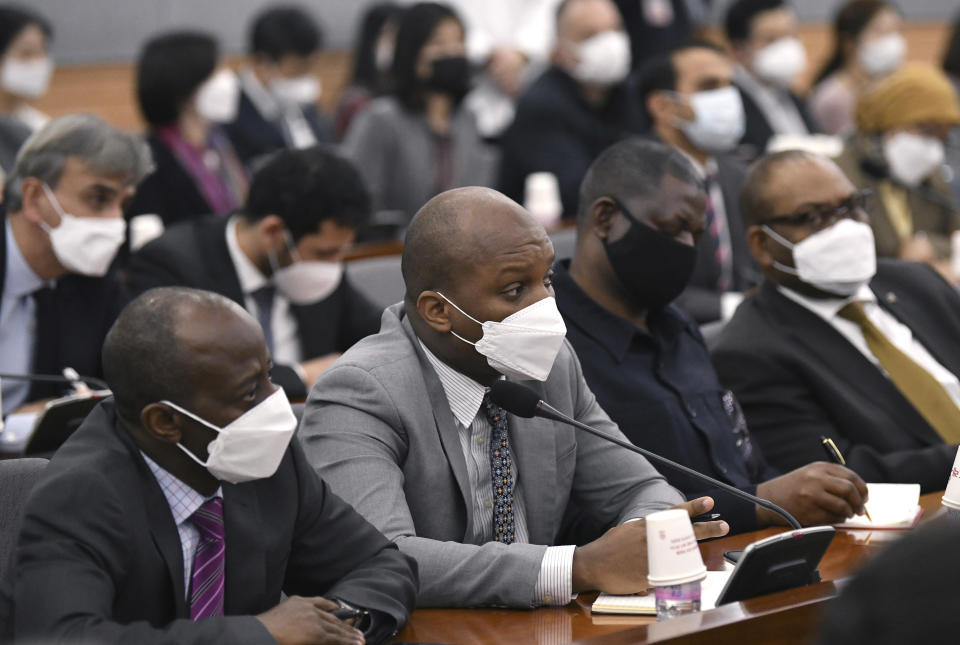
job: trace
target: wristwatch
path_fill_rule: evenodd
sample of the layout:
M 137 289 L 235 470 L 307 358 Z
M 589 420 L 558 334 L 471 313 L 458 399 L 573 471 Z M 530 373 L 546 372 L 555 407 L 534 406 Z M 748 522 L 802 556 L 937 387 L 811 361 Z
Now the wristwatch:
M 355 607 L 338 598 L 333 598 L 340 608 L 331 612 L 336 618 L 344 621 L 353 620 L 353 627 L 365 633 L 369 628 L 372 621 L 370 613 L 364 609 Z

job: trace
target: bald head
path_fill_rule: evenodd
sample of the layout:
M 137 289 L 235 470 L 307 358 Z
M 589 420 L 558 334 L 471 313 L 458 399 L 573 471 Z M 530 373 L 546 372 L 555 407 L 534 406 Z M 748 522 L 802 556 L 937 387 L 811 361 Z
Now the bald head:
M 106 337 L 102 351 L 102 360 L 105 377 L 114 395 L 119 414 L 129 422 L 136 423 L 141 410 L 149 403 L 167 399 L 190 407 L 197 387 L 194 377 L 207 351 L 215 348 L 217 343 L 235 342 L 237 338 L 225 339 L 228 324 L 232 335 L 260 335 L 258 324 L 236 303 L 215 293 L 187 288 L 160 288 L 147 291 L 127 305 L 117 319 Z
M 407 291 L 407 301 L 413 303 L 423 290 L 455 291 L 461 279 L 488 265 L 503 250 L 519 240 L 528 239 L 550 242 L 543 227 L 518 204 L 495 190 L 481 187 L 468 187 L 450 190 L 438 195 L 425 204 L 415 216 L 407 230 L 402 258 L 402 271 Z
M 620 29 L 622 25 L 620 14 L 615 4 L 610 0 L 565 0 L 557 7 L 556 18 L 556 36 L 558 40 L 567 41 L 577 43 L 603 31 Z

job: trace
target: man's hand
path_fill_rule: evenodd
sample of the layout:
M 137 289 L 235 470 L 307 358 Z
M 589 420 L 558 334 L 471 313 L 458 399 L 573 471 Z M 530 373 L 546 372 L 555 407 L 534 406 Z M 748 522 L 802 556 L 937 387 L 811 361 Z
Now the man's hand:
M 852 516 L 862 513 L 867 496 L 867 486 L 858 475 L 844 466 L 825 462 L 814 462 L 757 486 L 757 496 L 771 501 L 787 510 L 804 526 L 839 523 Z M 757 512 L 758 523 L 762 525 L 786 523 L 780 516 L 759 506 Z
M 300 367 L 303 371 L 303 379 L 308 392 L 319 377 L 340 355 L 339 353 L 333 353 L 300 363 Z
M 575 550 L 573 562 L 573 592 L 596 590 L 614 594 L 629 594 L 645 590 L 649 587 L 646 576 L 648 572 L 646 526 L 643 520 L 624 523 L 609 530 L 596 540 Z M 698 539 L 722 536 L 729 531 L 729 526 L 724 521 L 694 523 L 694 532 Z M 673 507 L 684 509 L 693 517 L 709 511 L 713 506 L 713 501 L 708 496 Z
M 363 634 L 328 613 L 339 608 L 337 603 L 321 597 L 308 598 L 293 596 L 266 612 L 256 616 L 264 625 L 279 645 L 354 645 L 366 643 Z

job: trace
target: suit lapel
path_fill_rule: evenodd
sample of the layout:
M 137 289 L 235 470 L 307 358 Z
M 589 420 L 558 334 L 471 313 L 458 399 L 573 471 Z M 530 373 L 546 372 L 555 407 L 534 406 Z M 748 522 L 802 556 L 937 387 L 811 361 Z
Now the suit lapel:
M 245 299 L 226 241 L 226 229 L 230 218 L 219 217 L 200 224 L 198 230 L 199 247 L 202 251 L 207 275 L 213 290 L 229 298 L 245 308 Z
M 177 616 L 183 618 L 190 617 L 185 597 L 183 553 L 178 531 L 173 519 L 169 505 L 159 485 L 147 466 L 138 454 L 134 458 L 138 461 L 137 465 L 144 483 L 145 505 L 151 537 L 167 567 L 171 579 Z
M 266 564 L 262 548 L 258 548 L 257 535 L 263 528 L 259 525 L 260 513 L 255 483 L 236 485 L 223 483 L 226 555 L 225 553 L 225 614 L 242 613 L 244 608 L 261 606 L 260 597 L 266 587 Z

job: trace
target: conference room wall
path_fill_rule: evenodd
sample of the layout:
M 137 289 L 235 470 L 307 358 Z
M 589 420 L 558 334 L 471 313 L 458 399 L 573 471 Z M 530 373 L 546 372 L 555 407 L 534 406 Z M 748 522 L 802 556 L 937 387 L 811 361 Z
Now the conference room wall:
M 220 40 L 226 52 L 235 54 L 244 51 L 247 25 L 253 15 L 277 0 L 30 0 L 25 3 L 48 17 L 58 31 L 52 49 L 60 65 L 125 62 L 134 58 L 145 39 L 155 32 L 180 27 L 201 28 L 215 34 Z M 348 49 L 355 33 L 357 23 L 365 8 L 378 0 L 296 0 L 316 13 L 324 25 L 329 49 Z M 897 3 L 910 21 L 950 22 L 958 8 L 954 0 L 910 0 Z M 827 22 L 842 0 L 794 0 L 797 11 L 804 22 Z M 715 1 L 718 16 L 722 14 L 728 3 Z

